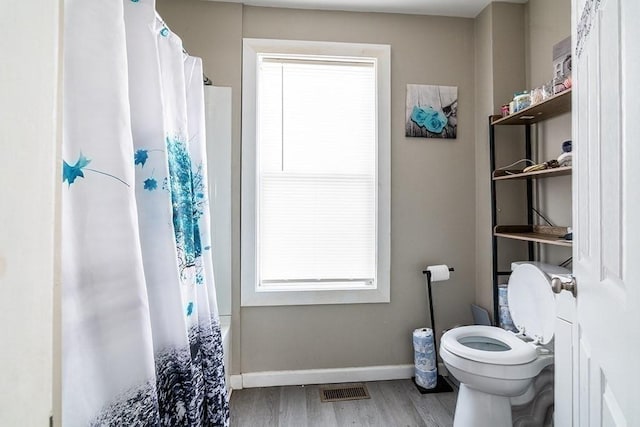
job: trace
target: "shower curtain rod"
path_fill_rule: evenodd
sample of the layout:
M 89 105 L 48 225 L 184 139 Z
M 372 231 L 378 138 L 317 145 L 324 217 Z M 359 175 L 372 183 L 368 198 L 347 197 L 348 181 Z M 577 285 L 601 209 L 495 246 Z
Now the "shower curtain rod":
M 212 86 L 214 81 L 210 80 L 204 73 L 202 74 L 203 78 L 203 84 L 206 86 Z M 183 53 L 186 55 L 191 56 L 185 48 L 183 46 Z
M 211 86 L 213 85 L 213 81 L 210 79 L 203 73 L 203 84 L 206 86 Z M 183 46 L 183 53 L 186 55 L 191 56 L 185 48 Z
M 203 72 L 203 84 L 206 86 L 212 86 L 214 82 L 210 79 Z M 164 27 L 168 29 L 169 28 L 157 11 L 155 13 L 156 18 Z M 191 56 L 187 50 L 186 50 L 183 45 L 182 49 L 184 54 Z

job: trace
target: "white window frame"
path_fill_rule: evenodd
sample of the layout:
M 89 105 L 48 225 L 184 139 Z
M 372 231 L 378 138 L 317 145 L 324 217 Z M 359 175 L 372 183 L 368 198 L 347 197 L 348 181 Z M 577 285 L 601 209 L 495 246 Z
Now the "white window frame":
M 390 110 L 391 95 L 390 82 L 390 46 L 386 45 L 245 38 L 243 42 L 242 125 L 241 233 L 241 306 L 266 306 L 367 303 L 390 303 L 390 168 L 391 153 Z M 262 53 L 339 56 L 376 58 L 377 104 L 377 118 L 378 128 L 376 133 L 377 161 L 376 169 L 377 181 L 377 260 L 376 284 L 372 287 L 359 289 L 338 289 L 320 290 L 309 288 L 292 290 L 260 288 L 258 278 L 257 207 L 256 102 L 258 68 L 258 56 Z

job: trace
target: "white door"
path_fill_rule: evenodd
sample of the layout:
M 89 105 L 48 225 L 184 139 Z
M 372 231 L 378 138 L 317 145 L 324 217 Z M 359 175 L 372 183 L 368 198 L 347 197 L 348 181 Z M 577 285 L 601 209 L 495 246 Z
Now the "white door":
M 640 0 L 573 0 L 572 21 L 574 89 L 573 97 L 574 187 L 574 272 L 577 282 L 577 315 L 574 332 L 574 363 L 573 424 L 579 426 L 640 426 L 640 286 Z

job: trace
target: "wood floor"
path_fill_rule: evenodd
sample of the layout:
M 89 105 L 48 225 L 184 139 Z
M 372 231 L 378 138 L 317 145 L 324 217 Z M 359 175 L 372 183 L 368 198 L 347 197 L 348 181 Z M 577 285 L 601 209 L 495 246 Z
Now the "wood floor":
M 231 427 L 287 426 L 294 427 L 316 426 L 321 427 L 346 426 L 382 426 L 387 427 L 416 426 L 452 426 L 457 393 L 420 394 L 409 379 L 366 383 L 371 399 L 336 402 L 321 402 L 318 385 L 242 389 L 233 391 L 231 398 Z

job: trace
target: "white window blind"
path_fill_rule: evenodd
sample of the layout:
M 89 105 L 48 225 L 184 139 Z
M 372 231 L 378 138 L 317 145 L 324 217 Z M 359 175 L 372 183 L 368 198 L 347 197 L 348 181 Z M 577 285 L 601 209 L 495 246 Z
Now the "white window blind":
M 257 126 L 257 244 L 259 287 L 265 289 L 345 289 L 370 288 L 376 286 L 377 228 L 377 187 L 376 148 L 377 128 L 376 59 L 359 58 L 307 56 L 259 55 L 256 104 Z

